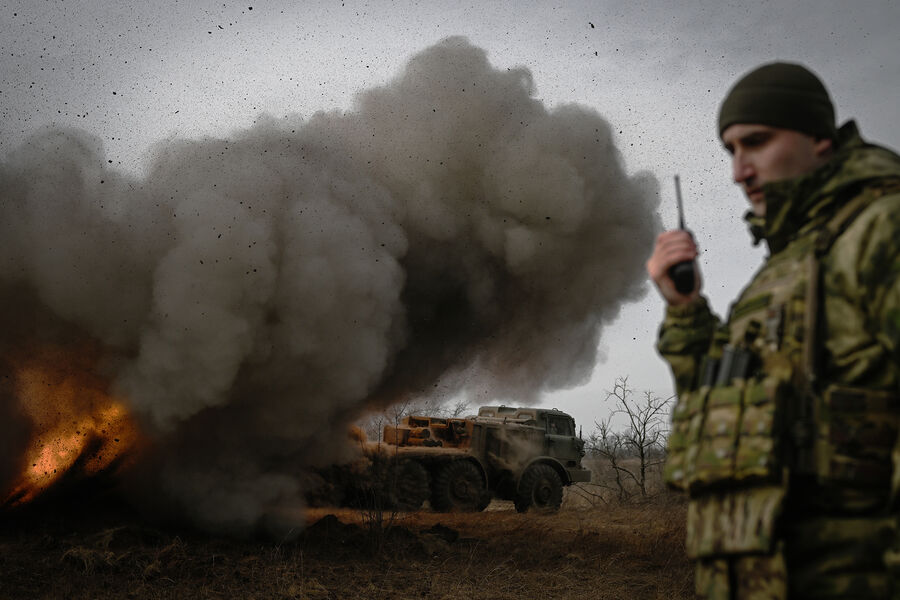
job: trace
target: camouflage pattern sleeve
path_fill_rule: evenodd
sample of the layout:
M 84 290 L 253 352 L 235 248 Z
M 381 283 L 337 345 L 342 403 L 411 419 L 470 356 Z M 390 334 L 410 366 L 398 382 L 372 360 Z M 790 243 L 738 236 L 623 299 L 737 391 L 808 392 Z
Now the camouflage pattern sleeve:
M 900 193 L 891 193 L 876 200 L 858 217 L 835 244 L 829 257 L 829 267 L 826 273 L 825 289 L 840 297 L 830 306 L 833 313 L 828 315 L 828 324 L 833 333 L 827 341 L 833 356 L 844 357 L 836 366 L 846 372 L 844 377 L 860 384 L 883 388 L 890 387 L 900 391 Z M 877 342 L 878 349 L 871 348 L 872 338 Z M 853 316 L 854 312 L 862 316 L 864 322 Z
M 874 207 L 878 213 L 869 231 L 860 263 L 860 282 L 870 301 L 870 314 L 873 319 L 877 338 L 892 362 L 896 381 L 900 381 L 900 194 L 893 194 L 879 200 Z
M 670 366 L 674 376 L 676 391 L 679 394 L 694 387 L 702 358 L 708 353 L 715 334 L 720 327 L 720 320 L 711 312 L 706 298 L 702 296 L 687 305 L 667 307 L 666 316 L 660 329 L 657 349 Z
M 868 313 L 875 336 L 886 353 L 889 363 L 888 370 L 893 372 L 893 377 L 888 377 L 896 389 L 900 389 L 900 301 L 900 194 L 892 194 L 880 199 L 862 216 L 869 217 L 862 237 L 862 250 L 858 259 L 859 270 L 858 279 L 861 294 L 868 299 Z M 884 563 L 896 589 L 900 589 L 900 535 L 895 535 L 894 541 L 884 554 Z M 892 455 L 891 499 L 895 515 L 900 506 L 900 438 L 894 444 Z
M 890 383 L 895 390 L 900 391 L 900 194 L 894 193 L 881 198 L 868 208 L 846 233 L 853 243 L 854 251 L 841 253 L 841 262 L 851 261 L 857 270 L 854 282 L 857 287 L 854 296 L 864 303 L 869 321 L 868 327 L 885 353 L 889 364 L 884 365 L 878 384 Z M 892 496 L 895 504 L 900 498 L 900 440 L 896 440 L 893 454 Z M 894 568 L 900 576 L 900 553 L 894 556 L 897 563 Z M 845 274 L 850 265 L 844 263 Z

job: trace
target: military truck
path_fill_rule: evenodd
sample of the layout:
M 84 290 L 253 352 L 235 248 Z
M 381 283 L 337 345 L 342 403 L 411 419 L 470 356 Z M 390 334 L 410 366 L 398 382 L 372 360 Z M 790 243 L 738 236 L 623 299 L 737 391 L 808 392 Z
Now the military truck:
M 461 418 L 444 418 L 421 416 L 407 416 L 399 424 L 385 426 L 382 441 L 371 445 L 367 451 L 372 461 L 389 467 L 382 470 L 389 505 L 402 510 L 418 510 L 428 499 L 434 511 L 480 511 L 487 507 L 492 497 L 513 501 L 519 513 L 532 509 L 554 511 L 560 507 L 564 486 L 590 481 L 591 473 L 580 465 L 584 453 L 584 441 L 576 435 L 574 419 L 562 411 L 551 409 L 488 406 L 480 408 L 477 416 Z

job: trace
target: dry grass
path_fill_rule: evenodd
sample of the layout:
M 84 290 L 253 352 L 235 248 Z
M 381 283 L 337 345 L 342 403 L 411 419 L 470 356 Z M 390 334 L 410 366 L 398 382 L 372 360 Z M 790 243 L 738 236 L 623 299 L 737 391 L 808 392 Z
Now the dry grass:
M 183 529 L 178 530 L 155 528 L 122 511 L 94 511 L 86 515 L 33 514 L 0 520 L 0 598 L 239 598 L 330 599 L 358 598 L 399 599 L 539 599 L 688 598 L 692 589 L 690 566 L 683 553 L 684 507 L 676 502 L 622 506 L 614 505 L 585 509 L 565 508 L 556 515 L 517 514 L 510 503 L 494 502 L 484 514 L 438 514 L 425 512 L 397 515 L 388 528 L 375 528 L 365 513 L 343 509 L 312 509 L 308 514 L 308 529 L 298 540 L 283 544 L 218 538 Z

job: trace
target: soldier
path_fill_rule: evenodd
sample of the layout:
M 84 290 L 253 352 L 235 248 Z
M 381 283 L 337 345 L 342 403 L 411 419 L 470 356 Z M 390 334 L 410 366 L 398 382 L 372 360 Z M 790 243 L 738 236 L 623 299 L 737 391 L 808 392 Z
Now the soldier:
M 892 468 L 892 453 L 900 460 L 896 445 L 900 410 L 900 156 L 862 140 L 853 121 L 836 129 L 832 102 L 820 79 L 799 64 L 773 63 L 757 68 L 738 80 L 719 109 L 719 134 L 732 160 L 734 178 L 751 203 L 746 218 L 756 242 L 765 241 L 769 251 L 766 261 L 734 303 L 724 324 L 710 311 L 696 270 L 695 289 L 687 294 L 678 293 L 668 272 L 675 263 L 695 260 L 698 248 L 684 230 L 661 233 L 646 268 L 668 305 L 657 348 L 672 367 L 679 399 L 674 411 L 665 475 L 669 485 L 686 491 L 689 497 L 686 551 L 696 562 L 696 594 L 710 598 L 888 598 L 900 592 L 892 581 L 900 563 L 895 520 L 900 471 Z

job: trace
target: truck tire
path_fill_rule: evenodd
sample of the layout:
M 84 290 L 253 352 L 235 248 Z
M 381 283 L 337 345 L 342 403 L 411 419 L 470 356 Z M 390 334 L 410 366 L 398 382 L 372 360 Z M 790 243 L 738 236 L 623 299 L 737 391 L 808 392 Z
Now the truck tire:
M 467 460 L 453 460 L 442 467 L 434 480 L 431 498 L 431 505 L 434 510 L 440 512 L 474 512 L 484 510 L 490 501 L 490 497 L 486 489 L 478 468 L 471 462 Z
M 419 461 L 408 459 L 402 459 L 393 464 L 390 480 L 390 486 L 387 492 L 387 507 L 403 511 L 415 511 L 421 508 L 424 502 L 429 497 L 429 476 L 425 467 Z
M 563 488 L 562 482 L 558 474 L 551 466 L 541 463 L 530 465 L 523 474 L 519 483 L 515 500 L 515 507 L 518 512 L 524 512 L 533 507 L 538 510 L 548 512 L 554 512 L 558 510 L 561 504 Z

